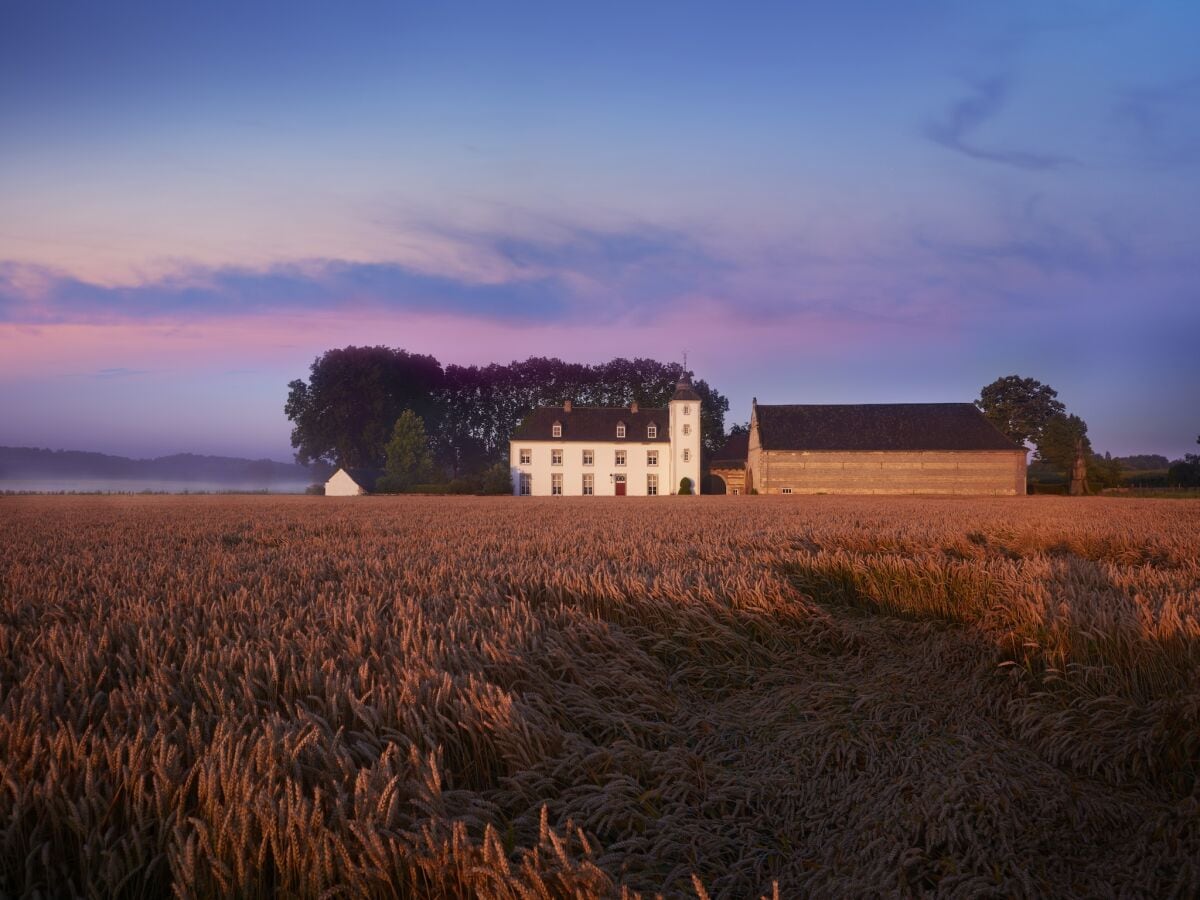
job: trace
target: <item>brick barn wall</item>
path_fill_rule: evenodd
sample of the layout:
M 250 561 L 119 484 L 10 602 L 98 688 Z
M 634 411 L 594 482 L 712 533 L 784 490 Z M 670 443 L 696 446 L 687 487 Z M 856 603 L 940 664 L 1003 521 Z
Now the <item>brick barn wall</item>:
M 837 452 L 765 451 L 752 447 L 750 457 L 753 485 L 760 494 L 778 494 L 787 486 L 796 494 L 830 493 L 843 494 L 903 494 L 1024 495 L 1026 491 L 1026 458 L 1022 451 Z

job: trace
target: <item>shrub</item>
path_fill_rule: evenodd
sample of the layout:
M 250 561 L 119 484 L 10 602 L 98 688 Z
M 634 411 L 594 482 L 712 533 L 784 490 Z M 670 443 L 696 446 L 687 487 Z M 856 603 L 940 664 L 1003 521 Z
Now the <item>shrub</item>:
M 691 479 L 685 476 L 681 479 L 678 493 L 681 495 L 693 495 L 693 490 Z

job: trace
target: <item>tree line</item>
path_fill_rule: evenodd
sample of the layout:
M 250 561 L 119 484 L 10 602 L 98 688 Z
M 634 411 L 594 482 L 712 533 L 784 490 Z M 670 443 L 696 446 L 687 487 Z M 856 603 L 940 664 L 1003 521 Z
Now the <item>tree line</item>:
M 435 357 L 384 346 L 349 347 L 328 350 L 312 362 L 308 378 L 290 381 L 285 413 L 293 425 L 291 440 L 299 463 L 321 462 L 341 466 L 383 468 L 389 459 L 388 446 L 397 436 L 407 448 L 418 420 L 429 449 L 428 470 L 423 459 L 416 463 L 417 470 L 431 478 L 460 478 L 479 475 L 507 460 L 509 437 L 527 414 L 538 406 L 555 406 L 569 400 L 580 406 L 622 406 L 665 407 L 685 369 L 679 365 L 645 358 L 619 359 L 592 365 L 542 357 L 485 366 L 442 365 Z M 702 402 L 701 429 L 702 452 L 710 453 L 722 446 L 728 399 L 688 370 Z M 397 433 L 397 422 L 406 411 L 412 414 Z
M 1062 473 L 1067 480 L 1069 493 L 1074 495 L 1086 494 L 1095 489 L 1120 486 L 1123 467 L 1122 460 L 1095 452 L 1088 436 L 1088 425 L 1079 415 L 1069 413 L 1052 387 L 1034 379 L 1010 374 L 984 387 L 976 404 L 999 429 L 1018 444 L 1032 444 L 1036 449 L 1034 463 Z M 1169 483 L 1181 486 L 1200 486 L 1200 455 L 1187 454 L 1184 459 L 1171 465 L 1168 472 Z M 1168 465 L 1165 456 L 1143 456 L 1129 458 L 1136 463 L 1128 468 L 1146 467 L 1147 463 L 1161 461 L 1163 469 Z

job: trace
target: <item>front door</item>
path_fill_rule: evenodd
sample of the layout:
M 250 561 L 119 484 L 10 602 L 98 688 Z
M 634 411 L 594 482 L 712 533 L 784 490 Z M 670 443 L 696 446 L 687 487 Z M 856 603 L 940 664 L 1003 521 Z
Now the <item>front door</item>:
M 626 475 L 622 474 L 614 476 L 615 488 L 615 492 L 616 496 L 626 496 Z

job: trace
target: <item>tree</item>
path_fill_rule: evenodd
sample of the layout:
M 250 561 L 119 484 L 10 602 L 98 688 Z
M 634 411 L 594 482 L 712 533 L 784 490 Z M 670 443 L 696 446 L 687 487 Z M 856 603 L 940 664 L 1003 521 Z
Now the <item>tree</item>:
M 1088 468 L 1087 461 L 1092 454 L 1086 423 L 1078 416 L 1061 413 L 1051 417 L 1043 426 L 1037 449 L 1038 459 L 1064 471 L 1069 478 L 1069 493 L 1074 496 L 1086 494 L 1088 490 Z
M 509 465 L 505 463 L 496 463 L 484 472 L 481 483 L 481 492 L 485 494 L 501 495 L 513 493 L 513 477 Z
M 1200 487 L 1200 454 L 1185 454 L 1184 459 L 1173 463 L 1168 470 L 1168 482 L 1173 485 L 1184 487 Z M 1200 436 L 1197 436 L 1197 444 L 1200 444 Z
M 342 466 L 379 467 L 385 460 L 385 447 L 397 418 L 408 408 L 436 430 L 440 419 L 435 393 L 444 379 L 440 363 L 434 358 L 384 346 L 351 347 L 329 350 L 312 362 L 309 380 L 290 381 L 285 413 L 294 425 L 291 438 L 298 462 L 305 464 L 315 459 Z
M 974 403 L 996 427 L 1018 444 L 1032 443 L 1040 446 L 1041 431 L 1053 417 L 1065 414 L 1065 407 L 1057 398 L 1057 392 L 1048 386 L 1034 379 L 1012 375 L 1001 378 L 982 388 L 980 398 Z
M 1106 453 L 1102 456 L 1098 454 L 1091 454 L 1087 461 L 1087 477 L 1089 485 L 1100 489 L 1117 487 L 1121 485 L 1123 469 L 1119 460 L 1112 457 L 1110 453 Z
M 422 420 L 410 410 L 405 410 L 395 422 L 390 440 L 386 446 L 386 474 L 378 481 L 378 488 L 384 492 L 398 492 L 406 490 L 415 485 L 429 482 L 433 478 L 434 468 L 428 440 Z

